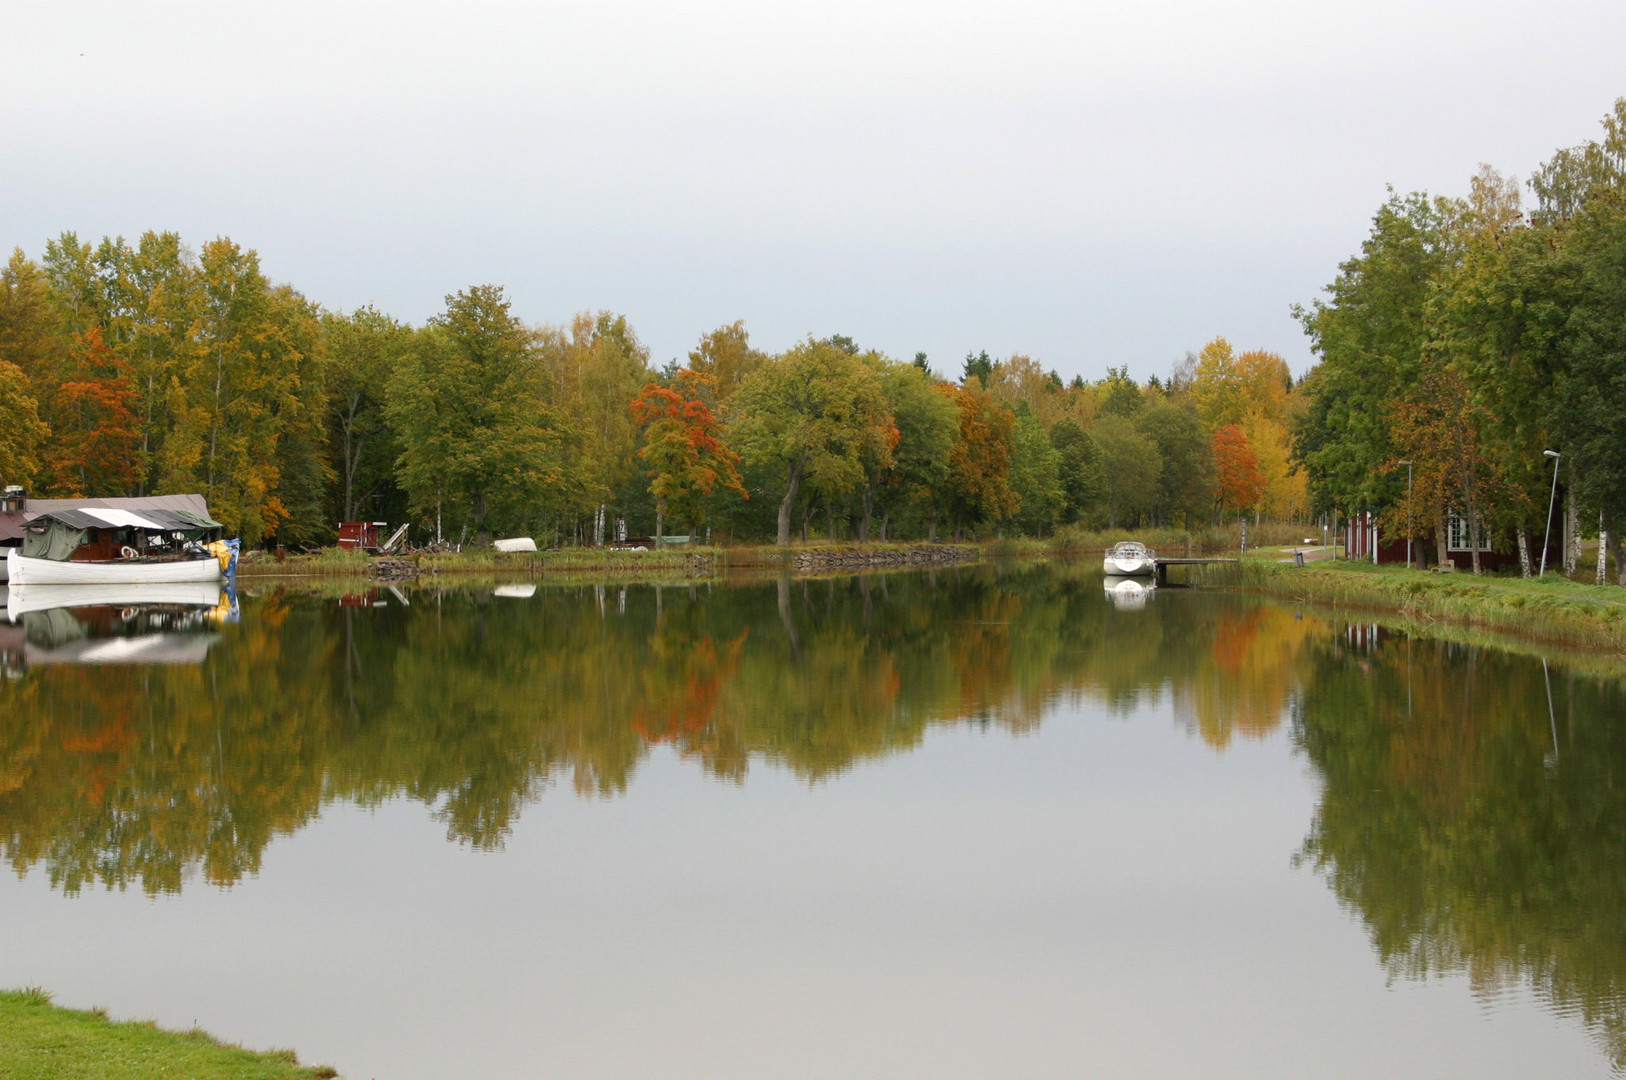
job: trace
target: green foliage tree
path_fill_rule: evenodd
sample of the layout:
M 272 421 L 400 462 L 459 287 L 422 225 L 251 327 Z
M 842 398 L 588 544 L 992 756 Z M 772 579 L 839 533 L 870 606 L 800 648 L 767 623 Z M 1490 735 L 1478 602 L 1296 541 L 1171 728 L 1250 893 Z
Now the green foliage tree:
M 1014 523 L 1027 534 L 1040 535 L 1053 528 L 1066 500 L 1060 477 L 1060 453 L 1052 444 L 1039 421 L 1030 414 L 1016 417 L 1013 428 L 1009 485 L 1018 502 L 1018 509 L 1013 518 Z
M 353 521 L 376 512 L 365 508 L 370 501 L 375 507 L 394 491 L 393 465 L 398 451 L 386 408 L 390 379 L 412 347 L 416 336 L 410 328 L 368 306 L 348 314 L 327 313 L 322 316 L 322 335 L 326 345 L 329 446 L 336 461 L 338 484 L 337 507 L 342 520 Z
M 782 546 L 789 544 L 791 515 L 805 481 L 826 497 L 850 492 L 865 481 L 864 454 L 888 465 L 897 435 L 875 367 L 832 343 L 810 339 L 767 362 L 747 378 L 732 402 L 728 437 L 745 459 L 782 470 L 784 481 L 777 522 L 776 543 Z
M 492 518 L 505 525 L 530 520 L 579 493 L 587 480 L 566 470 L 565 452 L 578 436 L 555 407 L 546 369 L 531 347 L 531 334 L 513 315 L 500 287 L 481 285 L 447 296 L 445 311 L 433 319 L 403 359 L 389 385 L 386 412 L 399 434 L 398 477 L 420 519 L 448 516 L 453 525 L 465 524 L 481 534 Z
M 1155 496 L 1149 510 L 1160 523 L 1169 524 L 1178 521 L 1189 528 L 1192 518 L 1201 516 L 1210 504 L 1213 487 L 1214 461 L 1210 439 L 1205 436 L 1198 412 L 1189 398 L 1159 400 L 1146 406 L 1133 419 L 1134 426 L 1154 444 L 1161 466 L 1155 488 Z
M 1109 527 L 1133 526 L 1156 505 L 1163 471 L 1163 461 L 1156 443 L 1127 418 L 1119 415 L 1108 415 L 1101 418 L 1089 433 L 1100 449 Z
M 1426 319 L 1433 284 L 1460 255 L 1455 206 L 1414 193 L 1392 196 L 1379 210 L 1360 254 L 1342 264 L 1337 279 L 1326 289 L 1330 297 L 1295 311 L 1321 360 L 1312 380 L 1300 388 L 1309 395 L 1308 408 L 1294 435 L 1294 454 L 1308 473 L 1319 506 L 1362 510 L 1391 503 L 1401 484 L 1383 464 L 1400 456 L 1392 452 L 1387 419 L 1387 405 L 1416 385 L 1430 334 Z
M 1061 515 L 1062 523 L 1073 524 L 1090 518 L 1105 499 L 1105 483 L 1101 466 L 1101 453 L 1095 442 L 1075 420 L 1062 418 L 1051 430 L 1050 438 L 1058 453 L 1058 477 L 1064 500 Z

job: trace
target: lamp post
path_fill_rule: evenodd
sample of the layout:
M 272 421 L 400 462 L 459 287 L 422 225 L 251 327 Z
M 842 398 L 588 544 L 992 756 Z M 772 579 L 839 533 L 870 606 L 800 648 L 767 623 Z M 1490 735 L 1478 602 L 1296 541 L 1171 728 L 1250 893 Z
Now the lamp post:
M 1556 500 L 1556 488 L 1560 465 L 1561 453 L 1550 449 L 1543 451 L 1544 456 L 1551 457 L 1554 461 L 1554 473 L 1549 506 L 1549 510 L 1544 537 L 1541 562 L 1541 568 L 1537 578 L 1544 577 L 1546 559 L 1551 529 L 1551 519 Z
M 1408 471 L 1408 488 L 1406 508 L 1407 542 L 1407 570 L 1413 569 L 1412 500 L 1413 461 L 1407 460 L 1396 463 L 1406 466 Z

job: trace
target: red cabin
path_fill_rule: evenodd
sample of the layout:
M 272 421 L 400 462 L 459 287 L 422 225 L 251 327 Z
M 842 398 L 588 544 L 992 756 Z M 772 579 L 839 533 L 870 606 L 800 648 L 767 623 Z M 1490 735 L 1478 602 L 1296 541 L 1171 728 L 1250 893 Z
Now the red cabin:
M 348 550 L 355 549 L 374 551 L 380 550 L 384 542 L 384 531 L 388 526 L 388 522 L 340 522 L 337 543 L 340 548 Z

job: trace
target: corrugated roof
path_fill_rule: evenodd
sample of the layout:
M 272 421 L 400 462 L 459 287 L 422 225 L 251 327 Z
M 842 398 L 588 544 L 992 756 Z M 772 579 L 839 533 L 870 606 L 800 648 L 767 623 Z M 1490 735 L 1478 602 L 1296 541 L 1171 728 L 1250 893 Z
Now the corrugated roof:
M 149 509 L 141 514 L 121 509 L 79 507 L 29 515 L 29 522 L 40 522 L 39 528 L 43 530 L 45 521 L 55 520 L 76 529 L 101 528 L 133 528 L 157 532 L 190 532 L 199 528 L 220 528 L 218 523 L 186 512 L 160 509 Z
M 209 517 L 206 500 L 199 493 L 155 496 L 84 499 L 28 499 L 26 511 L 0 513 L 0 542 L 21 540 L 24 524 L 35 517 L 60 510 L 84 510 L 99 509 L 122 510 L 139 514 L 145 511 L 165 511 L 194 516 L 198 521 L 176 528 L 222 527 Z

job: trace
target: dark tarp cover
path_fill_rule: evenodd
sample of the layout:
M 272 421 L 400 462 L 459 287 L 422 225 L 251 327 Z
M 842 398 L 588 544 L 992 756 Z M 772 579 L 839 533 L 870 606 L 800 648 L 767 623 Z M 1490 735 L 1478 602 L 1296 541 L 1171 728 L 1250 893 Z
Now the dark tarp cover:
M 24 557 L 67 561 L 75 549 L 85 542 L 88 537 L 87 531 L 62 521 L 46 518 L 30 522 L 25 532 L 21 553 Z

